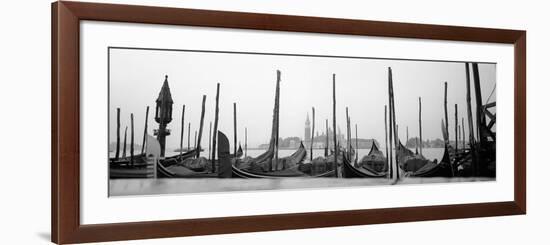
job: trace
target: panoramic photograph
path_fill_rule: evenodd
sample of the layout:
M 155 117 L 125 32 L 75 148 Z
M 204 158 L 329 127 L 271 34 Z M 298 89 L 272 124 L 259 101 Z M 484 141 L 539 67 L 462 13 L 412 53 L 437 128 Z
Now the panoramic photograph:
M 496 62 L 390 59 L 382 57 L 351 57 L 308 54 L 280 54 L 195 50 L 169 50 L 144 48 L 109 47 L 109 85 L 108 156 L 109 196 L 150 195 L 242 191 L 257 191 L 313 188 L 317 189 L 412 184 L 439 184 L 496 180 Z

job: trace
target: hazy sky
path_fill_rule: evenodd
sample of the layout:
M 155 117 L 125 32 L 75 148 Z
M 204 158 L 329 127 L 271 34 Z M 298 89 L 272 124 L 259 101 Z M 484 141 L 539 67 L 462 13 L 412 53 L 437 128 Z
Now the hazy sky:
M 194 140 L 194 132 L 199 127 L 202 96 L 207 94 L 203 146 L 208 143 L 208 124 L 214 119 L 216 84 L 220 82 L 219 127 L 231 140 L 233 136 L 233 102 L 237 102 L 238 137 L 244 144 L 244 128 L 248 127 L 248 141 L 250 146 L 266 143 L 270 137 L 277 69 L 282 72 L 280 103 L 280 137 L 294 136 L 304 138 L 304 125 L 307 113 L 311 114 L 311 106 L 316 108 L 316 130 L 324 131 L 326 118 L 332 126 L 332 73 L 336 74 L 337 124 L 345 132 L 345 107 L 349 107 L 352 126 L 358 124 L 358 138 L 374 138 L 384 143 L 384 106 L 388 101 L 388 67 L 392 67 L 393 75 L 397 122 L 401 140 L 405 141 L 406 133 L 405 128 L 409 126 L 409 137 L 416 137 L 418 133 L 418 97 L 422 97 L 422 107 L 423 139 L 441 138 L 441 120 L 444 116 L 444 81 L 448 82 L 449 135 L 454 140 L 454 103 L 458 104 L 459 125 L 463 116 L 467 126 L 465 64 L 458 62 L 445 62 L 319 57 L 287 56 L 248 54 L 210 53 L 199 52 L 117 49 L 110 49 L 110 123 L 110 142 L 116 141 L 116 108 L 121 107 L 121 133 L 130 123 L 130 113 L 134 113 L 136 144 L 142 141 L 146 106 L 150 106 L 149 123 L 149 135 L 159 126 L 154 120 L 155 101 L 160 91 L 165 75 L 167 75 L 174 103 L 173 110 L 173 120 L 168 126 L 172 131 L 172 135 L 167 137 L 167 148 L 178 148 L 181 129 L 181 107 L 186 104 L 184 146 L 187 146 L 187 123 L 191 121 L 191 146 Z M 482 99 L 484 104 L 494 88 L 496 80 L 496 64 L 480 64 Z M 472 102 L 475 107 L 475 95 L 472 81 Z M 496 101 L 495 93 L 489 100 Z

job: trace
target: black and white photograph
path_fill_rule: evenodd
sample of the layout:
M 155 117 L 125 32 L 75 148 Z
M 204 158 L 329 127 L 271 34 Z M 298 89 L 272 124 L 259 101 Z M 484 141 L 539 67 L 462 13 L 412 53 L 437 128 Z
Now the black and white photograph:
M 210 50 L 178 50 L 126 47 L 108 47 L 108 146 L 109 196 L 116 196 L 295 189 L 356 187 L 392 185 L 461 183 L 496 180 L 496 71 L 498 64 L 480 61 L 394 59 L 382 57 L 362 57 L 216 51 Z

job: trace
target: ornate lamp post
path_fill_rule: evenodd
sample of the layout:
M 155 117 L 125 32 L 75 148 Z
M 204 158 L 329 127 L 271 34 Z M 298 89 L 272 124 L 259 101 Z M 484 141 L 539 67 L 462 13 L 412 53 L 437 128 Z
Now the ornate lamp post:
M 170 135 L 170 129 L 166 128 L 168 124 L 172 121 L 172 109 L 173 101 L 171 96 L 170 89 L 168 83 L 168 77 L 166 74 L 165 79 L 158 97 L 156 101 L 155 120 L 159 124 L 159 128 L 154 131 L 161 148 L 161 157 L 165 157 L 165 150 L 166 136 Z

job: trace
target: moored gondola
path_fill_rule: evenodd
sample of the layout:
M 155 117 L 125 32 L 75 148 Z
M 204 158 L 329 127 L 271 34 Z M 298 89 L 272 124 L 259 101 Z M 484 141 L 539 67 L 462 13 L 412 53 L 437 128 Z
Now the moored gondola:
M 172 165 L 194 156 L 196 155 L 196 149 L 191 150 L 180 155 L 181 154 L 179 154 L 164 158 L 164 159 L 160 161 L 163 161 L 165 165 Z M 126 157 L 117 159 L 113 158 L 110 158 L 109 161 L 110 166 L 114 167 L 118 167 L 129 166 L 130 164 L 130 158 L 132 157 Z M 134 162 L 134 166 L 137 166 L 145 164 L 147 159 L 145 153 L 141 154 L 135 155 L 133 157 Z
M 154 169 L 153 165 L 149 161 L 149 159 L 144 152 L 144 154 L 134 155 L 134 164 L 130 164 L 130 157 L 126 157 L 118 160 L 110 159 L 109 164 L 109 179 L 132 178 L 152 178 L 154 175 Z M 163 159 L 159 159 L 159 163 L 160 163 L 164 166 L 171 166 L 190 158 L 196 155 L 196 150 L 192 150 L 181 155 L 177 155 L 169 157 Z
M 399 141 L 399 145 L 397 148 L 396 153 L 399 165 L 399 166 L 403 171 L 408 172 L 415 172 L 422 168 L 431 161 L 427 159 L 422 155 L 420 154 L 416 154 L 407 148 Z
M 388 169 L 387 167 L 386 158 L 382 152 L 381 152 L 376 144 L 373 139 L 373 142 L 369 153 L 361 159 L 361 161 L 354 167 L 361 168 L 362 168 L 370 172 L 383 174 L 381 173 L 387 173 Z
M 244 172 L 243 174 L 249 173 L 254 175 L 269 176 L 294 177 L 301 176 L 305 176 L 306 174 L 299 170 L 298 165 L 300 163 L 306 158 L 307 152 L 304 145 L 300 143 L 300 146 L 292 155 L 274 160 L 276 159 L 268 159 L 261 165 L 256 165 L 259 163 L 254 163 L 247 168 L 239 168 Z M 280 170 L 270 171 L 266 170 L 260 166 L 271 166 L 280 166 Z M 240 167 L 242 165 L 239 163 Z
M 383 178 L 387 176 L 387 173 L 378 173 L 365 168 L 357 168 L 352 165 L 353 159 L 349 159 L 348 154 L 343 154 L 342 175 L 345 178 Z
M 180 154 L 164 158 L 165 159 L 160 160 L 164 165 L 165 166 L 170 166 L 175 164 L 180 163 L 185 160 L 196 156 L 197 152 L 197 149 L 193 149 L 191 150 L 186 152 L 180 155 Z
M 133 156 L 134 164 L 137 165 L 145 163 L 145 153 L 141 154 L 139 154 L 131 156 L 121 157 L 120 157 L 117 159 L 113 157 L 114 158 L 109 158 L 109 165 L 112 166 L 121 166 L 130 165 L 131 159 Z
M 112 179 L 121 179 L 144 178 L 153 178 L 154 176 L 154 166 L 151 164 L 140 164 L 137 166 L 117 166 L 119 167 L 110 166 L 109 171 L 109 178 Z
M 148 163 L 147 158 L 145 153 L 137 155 L 133 155 L 133 165 L 131 162 L 130 157 L 119 158 L 117 161 L 113 158 L 109 159 L 109 179 L 134 178 L 150 178 L 154 176 L 154 171 L 152 164 Z
M 218 154 L 219 158 L 218 162 L 219 164 L 217 172 L 212 172 L 212 169 L 205 171 L 194 171 L 184 166 L 176 165 L 168 167 L 164 166 L 160 161 L 157 167 L 157 172 L 159 177 L 164 178 L 222 178 L 231 177 L 230 172 L 226 171 L 231 168 L 230 167 L 233 156 L 229 154 L 229 142 L 224 134 L 220 131 L 218 131 Z M 206 161 L 205 158 L 197 158 L 192 161 L 199 161 L 201 160 Z M 210 166 L 212 163 L 206 162 L 205 166 Z
M 451 160 L 450 160 L 448 147 L 445 147 L 444 154 L 440 162 L 438 164 L 434 159 L 434 162 L 429 162 L 421 168 L 414 172 L 413 172 L 408 176 L 413 177 L 453 177 L 451 166 Z

